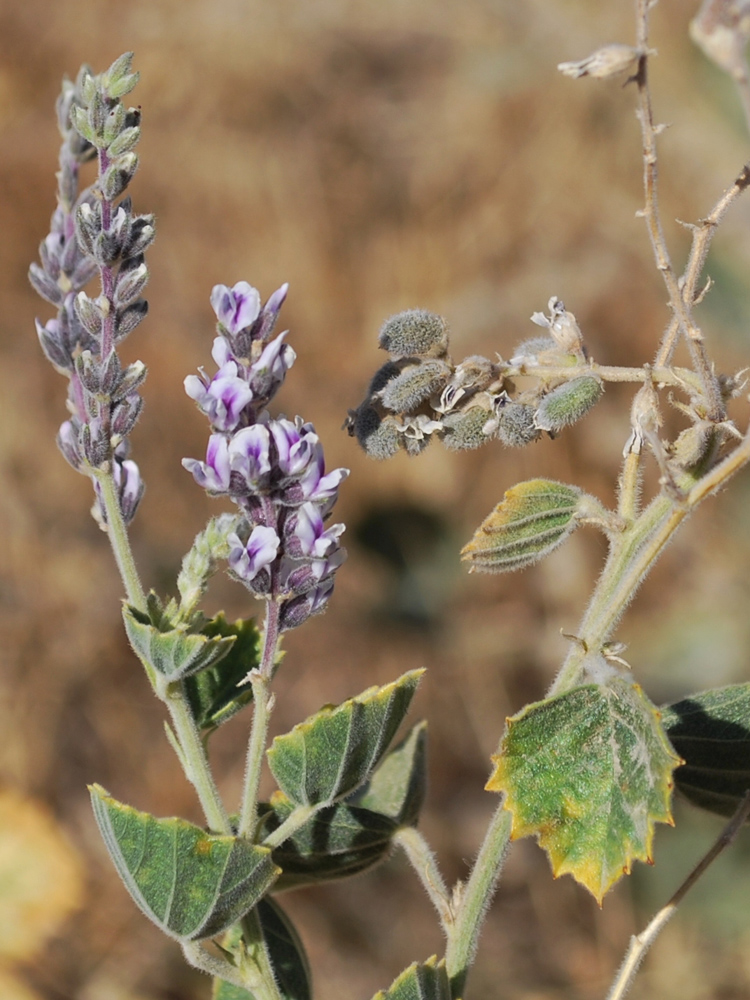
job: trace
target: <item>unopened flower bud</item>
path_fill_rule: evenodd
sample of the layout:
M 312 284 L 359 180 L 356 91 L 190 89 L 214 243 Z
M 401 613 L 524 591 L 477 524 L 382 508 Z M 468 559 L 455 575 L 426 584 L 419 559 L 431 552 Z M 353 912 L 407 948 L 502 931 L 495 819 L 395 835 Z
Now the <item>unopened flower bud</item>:
M 147 367 L 140 361 L 136 361 L 126 368 L 117 384 L 110 390 L 113 402 L 117 402 L 136 390 L 142 383 L 145 379 L 147 374 Z M 111 357 L 116 359 L 117 355 L 113 352 Z
M 149 279 L 149 273 L 146 264 L 142 261 L 133 268 L 123 266 L 119 271 L 114 294 L 115 305 L 119 308 L 130 305 L 139 298 Z
M 405 369 L 399 375 L 388 382 L 380 394 L 384 408 L 396 413 L 409 413 L 445 385 L 451 373 L 451 368 L 445 362 L 435 359 L 425 361 Z
M 103 196 L 108 201 L 113 201 L 126 189 L 137 169 L 139 160 L 137 154 L 130 152 L 114 159 L 100 179 L 99 186 Z
M 578 62 L 565 62 L 557 65 L 558 70 L 565 75 L 574 78 L 589 76 L 600 79 L 607 79 L 625 72 L 634 72 L 641 53 L 637 49 L 625 44 L 610 44 L 597 50 L 588 57 Z
M 140 323 L 145 317 L 148 311 L 148 302 L 143 299 L 139 299 L 125 308 L 117 311 L 115 326 L 115 338 L 118 342 L 123 339 L 131 333 Z
M 390 353 L 394 358 L 416 356 L 440 357 L 445 354 L 448 344 L 448 331 L 446 322 L 443 318 L 426 310 L 414 309 L 397 314 L 386 320 L 381 329 L 379 337 L 379 346 Z
M 60 426 L 57 438 L 57 443 L 58 447 L 65 458 L 76 471 L 80 471 L 83 464 L 83 458 L 79 443 L 79 436 L 80 426 L 76 420 L 70 420 L 65 422 Z
M 99 468 L 110 457 L 111 449 L 109 437 L 105 430 L 101 420 L 97 418 L 83 425 L 80 444 L 84 455 L 88 463 L 95 468 Z
M 117 103 L 109 112 L 105 120 L 102 130 L 102 139 L 104 147 L 108 149 L 110 157 L 117 155 L 111 149 L 111 145 L 115 139 L 121 132 L 124 126 L 125 120 L 125 108 L 121 103 Z
M 42 326 L 39 320 L 35 320 L 36 329 L 40 344 L 47 358 L 54 365 L 64 370 L 68 371 L 72 368 L 73 362 L 62 331 L 60 321 L 53 319 L 48 321 L 46 325 Z
M 100 335 L 104 316 L 99 304 L 90 298 L 85 292 L 81 291 L 75 298 L 75 311 L 78 318 L 86 331 L 96 338 Z
M 31 284 L 40 296 L 55 306 L 59 307 L 63 300 L 64 294 L 57 282 L 51 279 L 38 264 L 32 263 L 29 268 L 28 276 Z
M 536 427 L 553 434 L 565 427 L 578 421 L 597 403 L 604 391 L 600 379 L 592 375 L 585 375 L 564 383 L 543 397 L 535 416 Z
M 88 393 L 96 395 L 102 392 L 101 380 L 101 366 L 90 350 L 85 350 L 78 355 L 75 360 L 75 370 L 82 384 Z
M 123 246 L 122 253 L 123 258 L 128 259 L 142 255 L 155 239 L 155 219 L 153 215 L 141 215 L 131 220 L 129 230 Z
M 136 393 L 132 393 L 114 407 L 111 414 L 110 430 L 113 438 L 119 441 L 128 437 L 137 422 L 143 407 L 143 398 Z

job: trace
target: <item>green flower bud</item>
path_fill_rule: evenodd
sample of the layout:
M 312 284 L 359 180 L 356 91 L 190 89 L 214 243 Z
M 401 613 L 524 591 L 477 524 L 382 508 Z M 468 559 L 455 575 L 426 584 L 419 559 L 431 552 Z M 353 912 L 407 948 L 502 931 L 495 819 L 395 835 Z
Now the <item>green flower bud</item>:
M 448 335 L 447 324 L 443 318 L 425 310 L 416 309 L 406 311 L 390 317 L 382 326 L 379 337 L 379 346 L 390 353 L 395 358 L 399 357 L 422 356 L 439 357 L 445 354 L 448 344 Z
M 393 379 L 389 380 L 380 395 L 384 408 L 397 413 L 409 413 L 436 392 L 443 388 L 451 373 L 451 368 L 444 362 L 436 359 L 425 361 L 417 365 L 408 367 Z
M 574 423 L 583 417 L 600 398 L 604 390 L 601 382 L 596 376 L 584 375 L 559 386 L 543 398 L 536 413 L 535 422 L 537 428 L 554 434 L 566 426 Z
M 521 483 L 506 491 L 502 500 L 479 527 L 471 540 L 461 551 L 461 558 L 470 563 L 470 571 L 499 572 L 514 570 L 536 562 L 558 547 L 573 530 L 582 511 L 582 493 L 577 487 L 553 481 L 539 479 Z
M 500 411 L 499 416 L 498 437 L 504 445 L 511 447 L 523 447 L 537 440 L 540 436 L 540 432 L 534 421 L 535 411 L 533 406 L 517 402 L 511 402 Z
M 484 428 L 494 417 L 494 413 L 484 407 L 474 405 L 464 411 L 449 413 L 442 420 L 444 431 L 442 438 L 445 447 L 454 451 L 477 448 L 486 443 L 494 435 L 485 433 Z

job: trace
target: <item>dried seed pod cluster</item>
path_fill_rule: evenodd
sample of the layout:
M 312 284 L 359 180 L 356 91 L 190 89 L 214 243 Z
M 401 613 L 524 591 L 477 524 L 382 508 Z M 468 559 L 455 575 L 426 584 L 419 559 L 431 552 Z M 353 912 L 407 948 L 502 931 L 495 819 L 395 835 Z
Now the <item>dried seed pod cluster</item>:
M 448 352 L 449 336 L 445 319 L 422 309 L 404 311 L 384 321 L 378 343 L 391 357 L 373 376 L 364 401 L 349 413 L 345 427 L 371 457 L 384 460 L 403 450 L 412 455 L 420 453 L 434 436 L 450 450 L 475 449 L 495 438 L 508 447 L 523 447 L 539 439 L 544 431 L 552 435 L 578 420 L 598 401 L 604 389 L 601 381 L 590 369 L 578 323 L 556 296 L 549 300 L 549 315 L 534 313 L 531 321 L 544 328 L 547 334 L 523 341 L 512 353 L 509 363 L 474 355 L 455 365 Z M 519 389 L 514 380 L 520 376 L 532 383 Z

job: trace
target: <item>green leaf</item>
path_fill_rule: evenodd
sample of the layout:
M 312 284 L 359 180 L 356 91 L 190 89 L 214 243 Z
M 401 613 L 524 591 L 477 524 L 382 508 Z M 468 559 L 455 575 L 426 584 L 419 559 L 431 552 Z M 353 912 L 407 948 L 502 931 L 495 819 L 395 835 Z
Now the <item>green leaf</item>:
M 394 819 L 354 805 L 340 803 L 318 811 L 290 837 L 273 850 L 273 861 L 283 870 L 274 888 L 278 891 L 355 875 L 383 861 L 390 851 L 392 837 L 399 825 Z M 267 806 L 268 812 L 263 816 L 264 836 L 278 828 L 296 807 L 282 792 L 275 792 Z
M 437 961 L 435 955 L 422 964 L 414 963 L 405 970 L 393 983 L 387 991 L 379 991 L 372 1000 L 451 1000 L 451 988 L 443 960 Z
M 364 787 L 355 793 L 351 801 L 354 805 L 391 818 L 400 826 L 416 825 L 423 805 L 426 792 L 426 754 L 427 722 L 419 722 L 395 748 L 388 753 Z
M 230 624 L 222 613 L 202 628 L 202 636 L 214 641 L 232 640 L 232 644 L 226 655 L 219 661 L 186 679 L 185 687 L 191 711 L 196 724 L 201 730 L 211 732 L 227 721 L 252 700 L 252 688 L 249 684 L 238 686 L 251 670 L 259 665 L 261 652 L 259 631 L 253 620 L 239 620 Z
M 419 669 L 405 674 L 396 681 L 381 688 L 373 687 L 336 707 L 327 707 L 294 728 L 290 733 L 275 738 L 267 754 L 271 770 L 281 790 L 297 805 L 325 805 L 350 794 L 365 782 L 386 751 L 406 713 L 423 671 Z
M 675 785 L 693 804 L 727 817 L 734 813 L 746 791 L 750 788 L 750 682 L 699 693 L 662 708 L 662 721 L 671 742 L 685 764 L 675 772 Z
M 582 495 L 580 490 L 576 487 L 548 480 L 538 479 L 518 484 L 507 491 L 502 500 L 476 531 L 472 539 L 462 550 L 461 557 L 471 564 L 470 571 L 500 572 L 518 569 L 538 561 L 559 546 L 576 526 Z
M 184 628 L 174 628 L 166 616 L 156 595 L 151 593 L 148 598 L 147 612 L 142 612 L 131 606 L 126 605 L 123 610 L 125 628 L 132 647 L 143 663 L 152 668 L 156 675 L 167 683 L 178 681 L 216 664 L 228 654 L 235 641 L 236 635 L 211 637 L 203 634 L 196 634 Z
M 492 757 L 497 766 L 486 788 L 506 794 L 505 806 L 513 814 L 512 838 L 535 835 L 549 856 L 555 877 L 568 872 L 591 891 L 599 902 L 615 882 L 630 871 L 633 860 L 650 861 L 655 822 L 672 823 L 670 808 L 673 770 L 681 763 L 664 734 L 659 713 L 637 684 L 613 671 L 604 683 L 581 686 L 529 706 L 510 719 L 497 756 Z
M 238 837 L 211 835 L 179 818 L 159 819 L 114 800 L 101 786 L 93 785 L 90 790 L 95 817 L 111 858 L 121 878 L 137 905 L 166 934 L 181 941 L 192 941 L 219 934 L 249 911 L 271 887 L 279 873 L 267 849 Z
M 267 950 L 283 1000 L 312 1000 L 311 974 L 304 948 L 294 926 L 276 900 L 266 897 L 259 902 L 256 911 Z M 252 993 L 221 980 L 215 980 L 211 1000 L 255 1000 Z M 242 925 L 238 924 L 231 929 L 221 946 L 232 953 L 236 950 L 242 936 Z

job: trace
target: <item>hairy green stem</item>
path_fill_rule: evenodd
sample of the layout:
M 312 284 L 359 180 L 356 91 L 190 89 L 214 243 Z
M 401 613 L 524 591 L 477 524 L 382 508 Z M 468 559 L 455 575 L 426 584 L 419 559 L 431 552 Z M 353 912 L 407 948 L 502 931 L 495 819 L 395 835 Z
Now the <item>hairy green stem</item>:
M 291 836 L 309 820 L 316 812 L 325 807 L 327 803 L 315 805 L 298 805 L 281 825 L 263 840 L 262 846 L 273 848 L 278 846 Z
M 678 506 L 673 499 L 660 493 L 643 512 L 611 545 L 608 558 L 576 635 L 577 641 L 572 647 L 548 695 L 560 694 L 580 683 L 580 673 L 583 661 L 588 654 L 599 652 L 615 627 L 645 575 L 651 567 L 678 525 L 688 513 L 690 508 Z
M 204 746 L 190 710 L 183 682 L 179 681 L 168 685 L 163 699 L 169 711 L 175 733 L 184 756 L 184 761 L 187 765 L 186 776 L 193 785 L 198 795 L 209 828 L 216 833 L 231 835 L 232 830 L 226 810 L 221 799 L 212 774 Z
M 95 472 L 94 475 L 101 490 L 101 495 L 106 514 L 107 533 L 129 603 L 140 611 L 146 611 L 146 598 L 134 560 L 126 526 L 122 513 L 116 486 L 111 470 L 106 472 Z
M 247 957 L 242 963 L 242 971 L 246 977 L 245 985 L 256 1000 L 285 1000 L 277 984 L 257 910 L 253 909 L 242 919 L 243 939 L 247 948 Z
M 461 889 L 458 905 L 454 905 L 454 922 L 450 932 L 445 956 L 447 972 L 450 980 L 452 998 L 463 997 L 468 972 L 475 954 L 482 924 L 497 886 L 511 831 L 511 815 L 504 809 L 502 800 L 494 813 L 468 881 Z
M 439 869 L 434 854 L 426 840 L 416 827 L 409 826 L 399 829 L 393 837 L 393 843 L 402 848 L 422 883 L 440 918 L 441 925 L 446 935 L 450 934 L 454 919 L 449 893 Z
M 258 668 L 251 672 L 249 679 L 253 690 L 253 716 L 247 753 L 239 830 L 240 836 L 252 836 L 256 824 L 258 791 L 273 699 L 270 694 L 270 685 L 280 637 L 280 604 L 273 599 L 266 601 L 266 610 L 262 652 Z
M 270 679 L 258 671 L 254 671 L 251 680 L 253 695 L 253 717 L 248 747 L 244 780 L 240 819 L 238 834 L 245 837 L 253 837 L 257 816 L 257 804 L 262 764 L 265 749 L 272 702 L 269 690 Z

